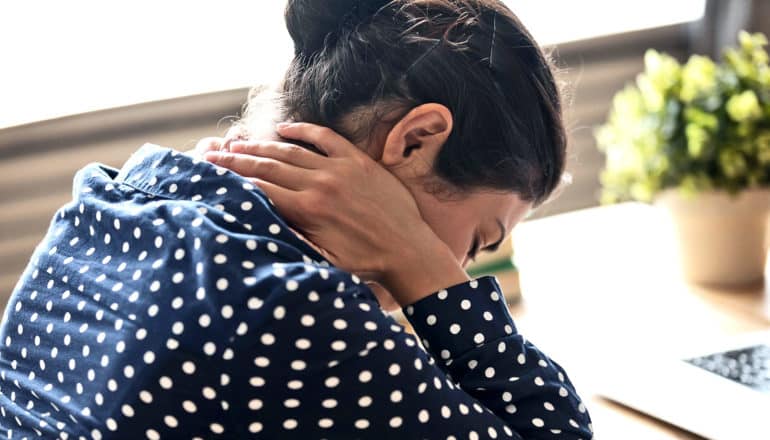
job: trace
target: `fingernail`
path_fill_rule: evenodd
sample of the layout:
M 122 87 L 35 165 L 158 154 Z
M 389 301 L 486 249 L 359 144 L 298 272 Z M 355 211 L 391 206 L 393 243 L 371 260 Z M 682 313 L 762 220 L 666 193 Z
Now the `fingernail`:
M 291 123 L 285 122 L 281 122 L 276 125 L 276 126 L 278 130 L 284 129 L 285 128 L 291 125 Z
M 234 142 L 229 145 L 229 150 L 232 152 L 237 152 L 242 151 L 246 143 L 242 142 Z

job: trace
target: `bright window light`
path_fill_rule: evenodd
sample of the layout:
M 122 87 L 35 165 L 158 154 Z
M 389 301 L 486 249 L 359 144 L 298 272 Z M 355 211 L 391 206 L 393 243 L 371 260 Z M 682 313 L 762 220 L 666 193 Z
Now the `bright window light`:
M 706 0 L 561 0 L 503 0 L 512 9 L 529 29 L 535 39 L 542 45 L 550 45 L 608 35 L 695 21 L 704 16 Z
M 3 67 L 0 77 L 0 128 L 90 111 L 170 98 L 250 86 L 278 80 L 291 56 L 292 45 L 283 21 L 284 0 L 228 0 L 197 2 L 170 0 L 136 0 L 129 2 L 108 2 L 92 0 L 32 0 L 0 2 L 0 61 Z M 695 20 L 702 16 L 705 0 L 656 0 L 634 1 L 600 0 L 507 0 L 541 44 L 552 44 L 602 35 Z

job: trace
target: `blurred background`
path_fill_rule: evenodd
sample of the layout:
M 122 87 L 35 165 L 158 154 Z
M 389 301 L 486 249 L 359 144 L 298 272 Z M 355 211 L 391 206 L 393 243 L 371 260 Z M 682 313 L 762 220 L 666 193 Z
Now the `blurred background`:
M 223 134 L 239 111 L 251 86 L 277 82 L 290 58 L 293 46 L 282 21 L 282 1 L 157 2 L 142 0 L 126 3 L 75 0 L 66 2 L 42 1 L 0 3 L 0 51 L 4 68 L 0 74 L 0 293 L 2 305 L 55 210 L 69 200 L 73 172 L 92 161 L 118 166 L 145 141 L 180 149 L 191 148 L 200 137 Z M 593 130 L 605 117 L 613 94 L 641 70 L 643 51 L 651 46 L 683 59 L 692 52 L 708 54 L 734 38 L 738 30 L 768 28 L 768 4 L 748 1 L 654 0 L 620 2 L 609 0 L 508 0 L 509 4 L 541 44 L 554 48 L 568 86 L 568 124 L 571 135 L 570 168 L 574 183 L 554 202 L 542 208 L 536 215 L 547 215 L 596 205 L 603 158 L 594 145 Z
M 604 437 L 630 439 L 770 438 L 756 432 L 755 414 L 768 414 L 770 399 L 747 409 L 733 404 L 757 397 L 744 390 L 714 394 L 701 405 L 679 397 L 709 395 L 699 381 L 683 392 L 684 380 L 668 371 L 653 373 L 643 361 L 616 366 L 630 357 L 618 354 L 621 348 L 654 360 L 664 352 L 734 334 L 770 329 L 770 296 L 764 283 L 723 289 L 700 286 L 698 277 L 682 273 L 675 259 L 677 238 L 649 204 L 630 203 L 597 208 L 601 193 L 600 175 L 607 162 L 595 143 L 595 131 L 606 121 L 616 93 L 629 84 L 646 85 L 686 80 L 698 85 L 709 84 L 709 63 L 697 56 L 690 71 L 668 58 L 645 52 L 652 48 L 683 63 L 696 53 L 718 60 L 726 47 L 738 45 L 739 30 L 770 34 L 770 0 L 505 0 L 541 44 L 553 50 L 566 90 L 566 117 L 570 140 L 568 169 L 573 179 L 559 197 L 537 210 L 528 222 L 516 228 L 514 240 L 516 271 L 511 262 L 509 245 L 483 259 L 478 273 L 493 272 L 500 278 L 518 328 L 570 371 Z M 73 174 L 90 161 L 118 167 L 146 141 L 180 150 L 191 149 L 201 137 L 223 135 L 238 115 L 251 87 L 277 83 L 292 55 L 292 44 L 283 22 L 284 1 L 222 0 L 216 2 L 148 1 L 119 2 L 33 0 L 22 2 L 0 2 L 0 211 L 0 311 L 56 209 L 69 201 Z M 704 191 L 703 212 L 690 216 L 690 206 L 654 188 L 655 201 L 668 203 L 668 212 L 684 212 L 681 231 L 690 232 L 692 268 L 724 280 L 763 277 L 767 247 L 762 244 L 770 209 L 770 74 L 760 36 L 741 35 L 741 55 L 731 65 L 755 80 L 741 82 L 757 92 L 737 88 L 719 96 L 720 109 L 684 114 L 701 122 L 679 119 L 678 152 L 671 153 L 674 141 L 661 137 L 662 127 L 645 127 L 637 121 L 669 110 L 640 111 L 632 105 L 663 93 L 653 87 L 615 101 L 626 119 L 617 118 L 609 144 L 640 127 L 656 142 L 654 154 L 672 160 L 685 149 L 685 166 L 701 164 L 709 146 L 730 155 L 708 153 L 722 171 L 750 178 L 743 159 L 763 166 L 760 185 L 743 182 L 744 202 L 723 200 L 715 191 Z M 718 113 L 723 118 L 720 127 L 742 135 L 739 152 L 731 142 L 707 143 L 709 122 Z M 770 343 L 752 363 L 765 367 L 761 374 L 770 390 Z M 756 247 L 755 268 L 736 251 Z M 668 100 L 678 105 L 685 99 L 666 89 Z M 643 371 L 627 381 L 626 371 L 635 366 Z M 623 390 L 619 384 L 639 384 L 640 390 Z M 614 149 L 637 154 L 621 141 Z M 623 373 L 617 383 L 608 380 L 614 371 Z M 716 238 L 719 243 L 706 248 L 704 238 Z M 717 426 L 705 427 L 692 421 L 714 421 Z M 735 426 L 745 426 L 746 435 L 736 435 Z M 622 162 L 615 177 L 626 177 Z M 659 424 L 643 412 L 669 422 Z M 708 89 L 704 98 L 714 98 L 716 91 Z M 708 228 L 698 221 L 716 219 Z M 753 56 L 757 69 L 743 58 Z M 520 272 L 523 297 L 518 298 Z M 642 180 L 655 173 L 644 170 Z M 749 221 L 747 211 L 758 211 Z

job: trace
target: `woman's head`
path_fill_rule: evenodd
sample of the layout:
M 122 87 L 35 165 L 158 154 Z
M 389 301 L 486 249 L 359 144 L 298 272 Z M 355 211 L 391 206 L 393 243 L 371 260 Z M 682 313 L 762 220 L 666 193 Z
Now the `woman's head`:
M 498 0 L 289 0 L 286 10 L 286 24 L 295 44 L 295 56 L 282 83 L 279 119 L 309 122 L 330 127 L 366 150 L 399 177 L 411 189 L 426 220 L 447 242 L 463 259 L 475 236 L 480 248 L 497 240 L 500 220 L 506 234 L 528 209 L 546 200 L 560 182 L 565 162 L 566 138 L 561 116 L 560 95 L 548 60 L 516 16 Z

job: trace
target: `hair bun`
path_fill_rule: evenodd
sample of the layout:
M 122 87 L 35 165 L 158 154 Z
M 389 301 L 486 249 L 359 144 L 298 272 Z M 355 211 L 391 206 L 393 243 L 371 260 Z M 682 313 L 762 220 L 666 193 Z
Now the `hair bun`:
M 368 19 L 392 0 L 289 0 L 285 12 L 286 25 L 295 45 L 295 53 L 308 55 L 319 51 L 336 39 L 343 31 L 363 22 Z

